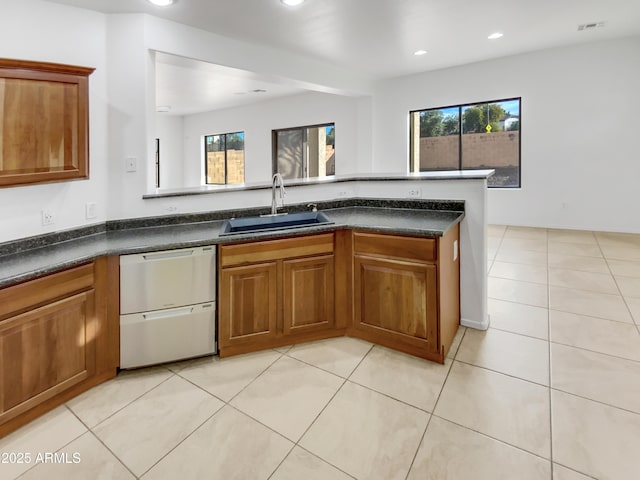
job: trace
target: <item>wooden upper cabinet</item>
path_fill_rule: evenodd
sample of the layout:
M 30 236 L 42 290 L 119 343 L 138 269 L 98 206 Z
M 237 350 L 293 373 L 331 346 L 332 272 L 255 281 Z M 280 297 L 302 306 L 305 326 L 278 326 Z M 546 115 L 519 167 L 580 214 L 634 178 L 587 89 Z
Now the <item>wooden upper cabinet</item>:
M 88 76 L 95 70 L 91 68 L 20 60 L 0 59 L 0 187 L 85 178 L 89 176 Z

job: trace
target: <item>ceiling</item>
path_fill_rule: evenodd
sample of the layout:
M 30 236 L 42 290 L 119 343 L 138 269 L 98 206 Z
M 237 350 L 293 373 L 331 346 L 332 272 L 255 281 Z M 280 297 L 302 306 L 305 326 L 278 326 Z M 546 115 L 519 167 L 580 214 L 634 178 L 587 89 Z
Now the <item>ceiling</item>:
M 156 7 L 143 0 L 49 0 L 59 3 L 110 13 L 146 13 L 226 36 L 299 54 L 354 71 L 374 79 L 383 79 L 548 48 L 640 34 L 640 0 L 336 0 L 307 0 L 298 7 L 286 7 L 277 0 L 179 0 L 171 7 Z M 242 88 L 249 90 L 270 88 L 254 86 L 265 80 L 253 75 Z M 578 24 L 605 22 L 605 27 L 578 31 Z M 177 75 L 176 69 L 189 67 L 166 63 L 170 75 Z M 488 40 L 487 36 L 497 30 L 505 35 L 498 40 Z M 256 94 L 235 95 L 237 101 L 254 98 Z M 416 56 L 412 53 L 420 49 L 428 50 L 426 55 Z
M 186 115 L 251 104 L 280 97 L 301 93 L 305 90 L 253 72 L 217 65 L 164 53 L 156 52 L 156 102 L 157 110 L 170 115 Z

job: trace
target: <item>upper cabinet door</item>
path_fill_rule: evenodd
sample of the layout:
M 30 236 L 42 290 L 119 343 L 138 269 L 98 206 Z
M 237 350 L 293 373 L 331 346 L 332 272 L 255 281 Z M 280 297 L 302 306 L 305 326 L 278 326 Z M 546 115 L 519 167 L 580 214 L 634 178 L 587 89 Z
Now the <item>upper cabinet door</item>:
M 93 72 L 92 68 L 20 60 L 0 59 L 0 187 L 87 178 L 89 174 L 88 76 Z

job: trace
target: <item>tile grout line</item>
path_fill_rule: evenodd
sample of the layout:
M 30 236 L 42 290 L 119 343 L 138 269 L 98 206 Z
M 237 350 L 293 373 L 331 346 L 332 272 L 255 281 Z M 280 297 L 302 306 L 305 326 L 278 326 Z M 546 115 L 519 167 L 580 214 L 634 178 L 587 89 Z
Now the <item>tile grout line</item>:
M 468 426 L 464 425 L 452 420 L 442 416 L 434 414 L 432 416 L 440 419 L 455 425 L 461 428 L 471 431 L 484 437 L 489 438 L 493 440 L 502 444 L 526 453 L 533 456 L 550 463 L 553 463 L 552 459 L 542 456 L 541 455 L 523 448 L 520 446 L 515 445 L 504 440 L 493 436 L 481 431 Z
M 172 374 L 160 383 L 130 402 L 124 407 L 118 411 L 119 412 L 148 393 L 152 391 L 173 377 L 176 376 L 192 385 L 212 397 L 220 401 L 224 404 L 211 415 L 208 417 L 184 438 L 171 448 L 167 453 L 163 455 L 138 477 L 132 472 L 131 472 L 137 480 L 148 473 L 153 468 L 175 450 L 179 446 L 190 437 L 206 423 L 223 409 L 227 405 L 233 408 L 229 403 L 235 396 L 227 402 L 214 395 L 195 383 L 179 374 L 183 369 L 177 372 L 170 369 L 171 368 L 164 367 Z M 284 355 L 280 352 L 276 352 L 281 355 L 272 362 L 243 388 L 238 394 L 246 388 Z M 117 413 L 117 412 L 114 413 L 96 425 L 94 428 L 98 426 Z M 120 463 L 124 463 L 116 454 L 109 449 L 110 452 L 117 458 Z M 93 430 L 89 430 L 99 439 Z M 128 467 L 127 470 L 131 471 Z M 277 432 L 280 436 L 283 436 Z
M 133 474 L 137 480 L 145 475 L 168 455 L 176 449 L 181 444 L 221 410 L 224 407 L 220 407 L 211 415 L 204 420 L 201 424 L 196 427 L 187 435 L 167 452 L 163 455 L 139 476 L 135 475 L 123 461 L 112 451 L 113 455 Z M 148 393 L 154 390 L 172 378 L 177 377 L 195 386 L 209 395 L 217 399 L 215 396 L 184 378 L 176 372 L 166 367 L 163 367 L 173 374 L 149 390 L 144 394 L 138 397 L 126 406 L 130 405 Z M 96 433 L 91 430 L 91 431 L 106 448 L 109 448 L 100 439 Z M 105 421 L 105 419 L 94 427 L 95 428 Z M 116 414 L 114 414 L 107 418 L 109 418 Z
M 347 377 L 342 377 L 335 375 L 344 380 L 343 381 L 336 391 L 318 413 L 305 430 L 295 442 L 291 450 L 282 460 L 268 478 L 270 479 L 278 470 L 282 464 L 290 454 L 296 447 L 302 448 L 326 463 L 353 478 L 354 477 L 327 460 L 317 455 L 301 446 L 300 442 L 333 400 L 342 389 L 352 375 L 362 363 L 364 360 L 370 353 L 374 347 L 374 344 L 371 344 L 370 347 Z M 290 358 L 296 359 L 287 355 Z M 320 369 L 320 370 L 324 371 L 326 370 Z
M 640 359 L 633 359 L 599 351 L 569 344 L 555 341 L 550 341 L 550 344 L 563 346 L 596 354 L 601 355 L 612 358 L 631 362 L 640 363 Z M 633 325 L 627 324 L 625 324 L 631 326 Z
M 126 470 L 132 474 L 134 478 L 138 479 L 138 476 L 134 474 L 126 464 L 103 442 L 93 430 L 93 429 L 86 424 L 79 416 L 75 414 L 71 408 L 65 404 L 65 406 L 70 412 L 73 415 L 87 428 L 87 432 L 84 433 L 90 433 L 98 442 L 104 446 L 106 450 L 110 452 L 117 461 L 124 466 Z M 78 439 L 76 438 L 74 441 Z
M 282 437 L 290 441 L 288 438 L 247 414 L 239 410 L 229 403 L 243 391 L 283 356 L 283 353 L 273 350 L 280 355 L 269 364 L 255 377 L 236 394 L 228 402 L 220 398 L 188 379 L 179 374 L 183 369 L 178 372 L 173 372 L 174 374 L 205 393 L 223 403 L 223 405 L 208 417 L 184 438 L 171 448 L 167 453 L 163 455 L 146 470 L 140 477 L 140 478 L 147 474 L 152 469 L 174 451 L 204 425 L 227 406 L 248 417 Z
M 120 458 L 100 439 L 93 429 L 97 427 L 107 420 L 133 403 L 171 378 L 175 373 L 167 369 L 173 375 L 170 375 L 159 383 L 129 402 L 121 408 L 111 414 L 103 419 L 95 425 L 91 427 L 78 416 L 68 404 L 70 402 L 65 402 L 63 405 L 87 430 L 58 449 L 57 452 L 66 447 L 72 442 L 77 440 L 85 434 L 90 433 L 110 452 L 117 461 L 121 464 L 137 479 L 139 479 Z M 29 471 L 36 467 L 34 464 L 31 468 L 20 474 L 17 478 L 24 476 Z M 115 380 L 118 377 L 114 377 Z
M 622 407 L 610 404 L 602 401 L 587 397 L 583 395 L 560 389 L 560 388 L 551 387 L 551 390 L 569 395 L 601 405 L 638 416 L 640 416 L 640 411 L 634 411 L 627 408 Z
M 181 372 L 187 368 L 175 373 L 178 376 L 191 384 L 201 390 L 217 399 L 226 404 L 230 404 L 230 402 L 252 384 L 258 378 L 264 373 L 273 365 L 285 355 L 280 352 L 273 350 L 274 352 L 279 354 L 280 356 L 276 358 L 270 363 L 253 378 L 240 390 L 235 394 L 227 401 L 220 397 L 210 392 L 203 387 L 199 385 L 193 381 L 181 375 Z M 220 361 L 219 358 L 216 362 Z
M 69 408 L 65 403 L 59 406 L 63 406 L 65 408 L 84 426 L 86 430 L 76 437 L 73 438 L 69 441 L 60 447 L 56 449 L 56 453 L 65 448 L 72 443 L 80 438 L 87 433 L 91 431 L 87 425 L 75 415 L 75 413 L 69 409 Z M 16 477 L 14 477 L 14 480 L 18 480 L 25 475 L 30 471 L 37 467 L 38 463 L 34 463 L 26 470 L 21 473 Z
M 592 475 L 579 471 L 574 468 L 568 466 L 560 463 L 558 462 L 552 462 L 552 476 L 553 474 L 554 465 L 558 465 L 563 467 L 564 468 L 576 473 L 589 479 L 596 480 L 600 480 L 596 477 L 593 477 Z
M 474 364 L 463 360 L 455 359 L 456 362 L 484 370 L 504 376 L 514 379 L 522 381 L 541 387 L 545 388 L 549 388 L 551 386 L 544 384 L 511 374 L 500 371 L 487 367 L 479 365 Z
M 550 308 L 551 304 L 551 289 L 549 255 L 547 255 L 547 306 L 546 310 L 547 320 L 547 334 L 548 332 L 547 345 L 548 371 L 548 382 L 549 384 L 547 389 L 549 412 L 549 449 L 551 471 L 550 472 L 550 480 L 553 480 L 554 476 L 553 469 L 554 454 L 553 427 L 553 419 L 554 415 L 553 411 L 552 394 L 552 363 L 551 340 Z M 549 249 L 548 229 L 547 231 L 547 251 Z
M 87 428 L 93 431 L 93 429 L 99 426 L 109 419 L 116 415 L 123 410 L 141 398 L 162 385 L 176 375 L 175 373 L 168 369 L 167 370 L 170 374 L 169 376 L 138 396 L 136 397 L 125 405 L 109 415 L 91 427 L 90 428 L 87 424 Z M 69 401 L 64 404 L 75 415 L 72 408 L 68 405 Z M 112 379 L 117 381 L 117 376 Z
M 610 259 L 605 255 L 601 245 L 600 240 L 596 237 L 596 241 L 604 258 L 606 264 L 610 274 L 612 277 L 617 288 L 634 325 L 635 325 L 638 332 L 640 335 L 640 325 L 636 321 L 634 317 L 633 313 L 630 308 L 627 299 L 623 294 L 617 279 L 612 270 L 609 261 Z
M 246 385 L 241 389 L 226 402 L 225 403 L 231 406 L 231 402 L 251 385 L 276 363 L 282 359 L 286 355 L 273 349 L 271 350 L 279 354 L 279 357 L 275 359 L 268 365 Z
M 451 363 L 448 370 L 439 392 L 434 403 L 432 411 L 429 416 L 428 420 L 415 453 L 414 454 L 405 478 L 407 480 L 412 470 L 419 451 L 425 441 L 427 432 L 432 419 L 435 415 L 435 411 L 449 376 L 454 363 L 455 363 L 455 359 L 466 334 L 466 327 L 463 333 L 455 353 L 451 359 Z M 447 358 L 445 358 L 446 363 Z

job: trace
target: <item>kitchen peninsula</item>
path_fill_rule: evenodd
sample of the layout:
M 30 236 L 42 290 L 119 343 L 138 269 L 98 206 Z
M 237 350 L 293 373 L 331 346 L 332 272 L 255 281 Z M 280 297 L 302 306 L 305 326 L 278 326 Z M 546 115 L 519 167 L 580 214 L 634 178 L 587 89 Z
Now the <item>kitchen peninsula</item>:
M 23 293 L 33 301 L 31 310 L 27 304 L 5 303 L 0 311 L 0 336 L 6 345 L 13 344 L 19 336 L 15 321 L 37 324 L 37 311 L 43 308 L 52 308 L 53 319 L 62 302 L 68 302 L 85 333 L 85 343 L 80 346 L 83 358 L 77 359 L 71 388 L 57 381 L 45 382 L 40 392 L 22 391 L 13 397 L 13 405 L 0 405 L 0 418 L 9 412 L 8 422 L 0 426 L 1 435 L 84 390 L 115 375 L 118 367 L 117 353 L 118 305 L 117 279 L 118 255 L 206 245 L 218 245 L 222 252 L 230 244 L 243 245 L 250 241 L 268 242 L 306 237 L 327 237 L 351 235 L 352 254 L 370 262 L 380 253 L 375 250 L 389 238 L 401 242 L 411 239 L 426 242 L 417 250 L 429 253 L 422 262 L 437 262 L 438 255 L 446 255 L 459 260 L 460 278 L 460 315 L 462 325 L 486 329 L 486 178 L 492 172 L 461 172 L 454 172 L 455 178 L 435 178 L 431 176 L 375 177 L 287 186 L 287 210 L 292 211 L 305 209 L 311 200 L 334 223 L 320 226 L 226 236 L 219 235 L 224 220 L 231 217 L 250 216 L 267 212 L 264 188 L 252 187 L 250 191 L 220 192 L 211 196 L 225 196 L 228 204 L 249 193 L 258 194 L 256 207 L 243 204 L 240 208 L 168 216 L 115 220 L 103 224 L 0 244 L 0 294 L 14 299 Z M 64 288 L 42 299 L 29 290 L 33 282 Z M 433 250 L 433 239 L 441 238 L 454 231 L 456 246 L 445 250 Z M 390 247 L 394 257 L 401 257 L 413 248 L 411 243 L 400 243 Z M 407 198 L 405 191 L 416 192 L 433 200 Z M 10 376 L 5 375 L 2 390 L 9 391 Z M 26 359 L 28 343 L 17 349 Z M 441 357 L 444 351 L 439 344 L 432 349 Z M 336 253 L 344 263 L 346 257 L 336 249 Z M 196 195 L 179 197 L 185 199 L 202 198 Z M 238 346 L 226 344 L 230 352 Z M 221 344 L 221 354 L 225 354 L 225 345 Z M 241 346 L 235 353 L 248 350 Z M 34 364 L 29 367 L 37 371 L 39 367 Z M 33 399 L 40 396 L 44 403 Z

